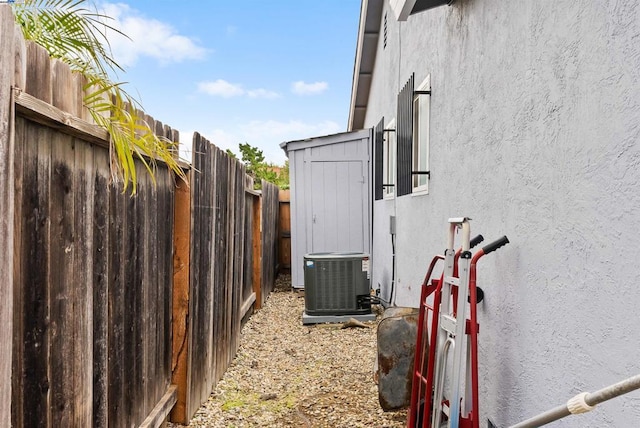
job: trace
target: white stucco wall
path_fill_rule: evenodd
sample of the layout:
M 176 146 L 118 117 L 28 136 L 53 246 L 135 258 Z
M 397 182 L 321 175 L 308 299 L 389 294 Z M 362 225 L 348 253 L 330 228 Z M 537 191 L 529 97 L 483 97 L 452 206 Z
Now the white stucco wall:
M 384 115 L 386 123 L 396 115 L 396 96 L 413 71 L 418 85 L 427 74 L 431 74 L 430 194 L 374 202 L 373 286 L 381 285 L 383 296 L 388 296 L 392 263 L 389 215 L 397 211 L 397 304 L 417 307 L 420 285 L 432 256 L 444 250 L 448 217 L 471 216 L 473 234 L 482 233 L 489 242 L 506 233 L 512 243 L 479 261 L 478 284 L 485 291 L 485 301 L 479 306 L 480 340 L 481 427 L 489 417 L 496 426 L 506 426 L 560 404 L 582 390 L 595 390 L 640 372 L 640 28 L 640 6 L 636 0 L 605 1 L 543 0 L 459 0 L 450 7 L 441 7 L 409 17 L 407 22 L 397 23 L 387 4 L 387 48 L 383 50 L 380 38 L 365 125 L 372 128 Z M 585 415 L 573 416 L 555 424 L 559 427 L 640 427 L 640 391 L 614 400 Z

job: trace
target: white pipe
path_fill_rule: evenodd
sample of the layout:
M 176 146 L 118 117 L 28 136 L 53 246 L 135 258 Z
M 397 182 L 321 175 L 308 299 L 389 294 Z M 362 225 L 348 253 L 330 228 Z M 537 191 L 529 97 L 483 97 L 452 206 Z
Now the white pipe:
M 567 403 L 538 415 L 510 427 L 511 428 L 532 428 L 539 427 L 573 414 L 584 413 L 594 409 L 596 405 L 603 402 L 635 390 L 640 389 L 640 374 L 599 390 L 593 393 L 584 392 L 572 397 Z

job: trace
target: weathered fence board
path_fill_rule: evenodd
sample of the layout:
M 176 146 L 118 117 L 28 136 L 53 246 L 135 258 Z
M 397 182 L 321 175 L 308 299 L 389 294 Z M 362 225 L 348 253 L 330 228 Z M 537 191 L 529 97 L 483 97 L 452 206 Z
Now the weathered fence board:
M 255 306 L 259 310 L 262 306 L 262 233 L 261 225 L 262 207 L 262 199 L 259 197 L 254 197 L 252 219 L 252 233 L 253 237 L 252 248 L 253 265 L 252 282 L 252 286 L 256 296 Z
M 48 284 L 50 264 L 50 213 L 49 209 L 50 165 L 48 161 L 51 151 L 51 142 L 43 138 L 46 130 L 41 127 L 28 127 L 23 123 L 15 128 L 25 130 L 22 136 L 16 134 L 16 141 L 24 145 L 23 174 L 23 198 L 16 192 L 16 204 L 21 204 L 25 222 L 22 226 L 20 235 L 14 237 L 19 242 L 22 253 L 19 266 L 21 283 L 14 283 L 14 287 L 21 293 L 20 306 L 14 308 L 14 320 L 18 319 L 23 327 L 22 341 L 14 335 L 14 358 L 22 358 L 21 385 L 15 387 L 14 401 L 22 410 L 21 418 L 25 426 L 48 426 L 50 422 L 50 402 L 48 365 L 50 340 L 48 330 L 50 302 Z M 29 403 L 22 403 L 22 397 L 29 397 Z M 18 420 L 12 422 L 12 426 L 18 426 Z
M 8 359 L 12 364 L 13 380 L 2 386 L 8 388 L 13 396 L 18 396 L 23 390 L 24 367 L 23 363 L 24 349 L 24 323 L 23 317 L 13 317 L 14 308 L 23 306 L 24 291 L 15 287 L 15 284 L 21 284 L 23 280 L 20 267 L 24 265 L 23 259 L 25 250 L 20 239 L 13 239 L 15 235 L 25 235 L 26 214 L 21 203 L 11 201 L 15 208 L 13 228 L 11 235 L 13 242 L 13 251 L 8 247 L 6 253 L 10 260 L 13 253 L 13 265 L 10 272 L 13 276 L 13 282 L 5 282 L 6 286 L 13 288 L 13 301 L 8 314 L 13 318 L 7 322 L 13 326 L 13 342 L 11 336 L 7 338 L 8 342 L 17 344 L 9 348 L 11 352 Z M 14 148 L 14 196 L 23 192 L 24 160 L 25 148 L 21 143 L 25 135 L 23 127 L 25 121 L 13 122 L 15 129 L 12 134 L 21 136 L 16 138 Z M 22 415 L 23 408 L 16 406 L 11 406 L 12 398 L 7 403 L 11 412 L 13 421 L 16 414 Z
M 75 275 L 73 286 L 73 315 L 74 333 L 73 388 L 75 392 L 74 415 L 73 426 L 92 426 L 93 398 L 93 345 L 94 341 L 93 332 L 93 274 L 92 270 L 94 265 L 92 212 L 95 207 L 95 189 L 93 185 L 94 167 L 94 152 L 90 145 L 84 144 L 79 144 L 75 151 L 75 164 L 84 166 L 78 173 L 75 189 L 74 214 L 76 231 L 74 235 L 74 244 L 76 249 L 73 268 Z
M 107 373 L 108 381 L 107 393 L 108 399 L 108 407 L 107 422 L 116 426 L 123 426 L 125 418 L 123 381 L 124 373 L 124 353 L 117 352 L 124 348 L 124 293 L 125 263 L 124 244 L 125 240 L 124 225 L 127 220 L 125 206 L 126 196 L 121 194 L 116 188 L 111 188 L 109 194 L 110 199 L 109 205 L 111 209 L 108 214 L 109 218 L 108 227 L 109 232 L 108 241 L 108 310 L 108 369 Z M 116 213 L 121 213 L 120 218 L 116 217 Z
M 33 43 L 28 43 L 26 53 L 26 63 L 29 65 L 26 68 L 26 78 L 24 90 L 27 94 L 31 95 L 48 104 L 52 105 L 52 91 L 51 66 L 52 63 L 46 50 L 42 47 Z
M 163 307 L 161 316 L 158 320 L 158 331 L 161 345 L 158 362 L 158 377 L 162 378 L 162 383 L 157 384 L 160 389 L 156 393 L 155 397 L 159 396 L 167 390 L 162 385 L 167 386 L 171 384 L 172 370 L 171 364 L 172 356 L 172 334 L 171 325 L 172 319 L 173 267 L 173 259 L 172 255 L 175 239 L 172 234 L 171 239 L 161 240 L 162 244 L 159 248 L 158 266 L 162 266 L 166 268 L 159 270 L 154 267 L 158 273 L 158 280 L 161 287 L 162 294 L 158 296 L 158 305 Z M 175 176 L 168 172 L 160 176 L 159 188 L 170 189 L 170 192 L 159 192 L 159 204 L 157 214 L 158 218 L 157 229 L 158 233 L 168 229 L 168 233 L 172 233 L 172 227 L 167 228 L 165 224 L 172 225 L 175 220 L 174 216 L 175 210 Z M 178 135 L 176 131 L 175 136 L 177 142 Z
M 223 364 L 225 368 L 230 364 L 235 354 L 236 349 L 236 333 L 239 334 L 239 326 L 235 327 L 239 312 L 239 302 L 238 295 L 243 284 L 238 279 L 238 273 L 241 273 L 242 267 L 237 264 L 236 254 L 237 240 L 236 230 L 237 220 L 239 216 L 243 216 L 242 207 L 237 205 L 237 196 L 238 188 L 240 185 L 244 196 L 244 179 L 238 186 L 237 179 L 237 170 L 240 163 L 236 161 L 230 161 L 229 181 L 231 182 L 228 197 L 230 208 L 230 215 L 228 223 L 229 242 L 227 260 L 229 263 L 227 271 L 227 306 L 230 310 L 225 311 L 226 319 L 226 333 L 227 339 L 226 348 L 226 360 Z
M 51 141 L 51 156 L 49 160 L 43 156 L 39 158 L 39 162 L 50 162 L 49 210 L 50 214 L 50 244 L 49 249 L 50 269 L 47 281 L 49 296 L 49 324 L 50 356 L 43 362 L 49 366 L 49 386 L 51 390 L 51 425 L 56 426 L 71 426 L 75 410 L 73 406 L 74 401 L 73 378 L 74 343 L 76 339 L 73 330 L 73 297 L 75 282 L 73 263 L 76 250 L 73 240 L 75 231 L 74 206 L 74 177 L 70 167 L 73 163 L 73 154 L 71 137 L 47 130 L 41 139 Z
M 13 122 L 11 118 L 13 110 L 11 87 L 14 80 L 14 67 L 0 67 L 0 252 L 3 256 L 0 260 L 0 277 L 2 281 L 0 288 L 0 357 L 0 426 L 10 426 L 11 406 L 12 338 L 13 331 L 12 308 L 14 296 L 13 254 L 14 212 L 14 139 L 12 130 Z M 7 58 L 13 62 L 16 37 L 14 35 L 15 27 L 12 13 L 9 5 L 0 5 L 0 58 Z
M 207 273 L 199 270 L 204 267 L 206 259 L 211 257 L 209 252 L 211 233 L 207 231 L 208 223 L 203 221 L 207 211 L 213 212 L 213 206 L 206 188 L 206 182 L 197 179 L 196 171 L 207 175 L 210 162 L 205 162 L 204 156 L 194 156 L 192 174 L 190 182 L 192 191 L 191 206 L 192 225 L 191 256 L 192 261 L 189 296 L 189 316 L 188 356 L 190 360 L 188 364 L 188 381 L 187 412 L 190 416 L 194 411 L 194 400 L 191 399 L 193 395 L 201 395 L 205 392 L 201 389 L 195 389 L 205 387 L 199 382 L 193 382 L 194 379 L 205 379 L 209 366 L 207 361 L 210 357 L 206 348 L 206 338 L 211 336 L 208 319 L 210 306 L 205 304 L 198 304 L 198 302 L 211 299 L 206 293 L 210 292 L 211 288 L 207 286 Z M 204 148 L 199 135 L 195 133 L 193 145 L 194 153 L 200 153 Z M 194 240 L 193 237 L 200 237 Z
M 108 187 L 109 178 L 108 171 L 102 168 L 94 168 L 93 178 L 94 206 L 92 218 L 93 242 L 93 306 L 92 310 L 93 320 L 93 360 L 92 364 L 93 382 L 93 427 L 108 427 L 109 403 L 109 360 L 115 356 L 109 354 L 109 311 L 112 295 L 109 289 L 110 230 L 109 213 L 113 209 L 110 205 L 110 192 L 105 191 Z M 103 165 L 108 164 L 108 151 L 94 151 L 94 161 L 96 165 Z
M 212 152 L 216 152 L 216 160 L 215 177 L 211 171 L 210 179 L 216 187 L 216 201 L 215 242 L 216 254 L 226 255 L 228 247 L 228 200 L 227 193 L 229 188 L 228 173 L 230 159 L 217 148 L 211 148 Z M 226 310 L 213 311 L 213 323 L 214 327 L 213 346 L 214 365 L 211 369 L 212 377 L 205 386 L 207 393 L 201 399 L 206 399 L 208 392 L 224 371 L 224 365 L 227 343 L 225 322 L 226 318 Z M 219 286 L 214 287 L 216 304 L 228 310 L 226 299 L 226 292 L 227 264 L 223 257 L 219 256 L 213 261 L 214 269 L 214 284 Z
M 256 293 L 254 290 L 254 256 L 253 245 L 256 240 L 260 241 L 260 235 L 255 236 L 254 229 L 254 217 L 255 213 L 254 206 L 259 200 L 259 195 L 252 191 L 253 187 L 253 179 L 246 175 L 244 186 L 244 199 L 245 209 L 244 220 L 243 259 L 242 263 L 243 267 L 243 279 L 242 304 L 240 314 L 241 319 L 244 319 L 249 311 L 255 307 Z

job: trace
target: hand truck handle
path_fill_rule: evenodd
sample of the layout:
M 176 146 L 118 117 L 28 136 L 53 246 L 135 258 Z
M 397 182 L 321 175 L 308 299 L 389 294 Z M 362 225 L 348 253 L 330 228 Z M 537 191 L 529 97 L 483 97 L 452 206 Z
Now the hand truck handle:
M 484 241 L 484 237 L 480 234 L 470 240 L 470 248 L 473 248 L 479 244 Z
M 507 236 L 504 236 L 490 243 L 482 248 L 482 250 L 485 255 L 490 253 L 509 243 Z

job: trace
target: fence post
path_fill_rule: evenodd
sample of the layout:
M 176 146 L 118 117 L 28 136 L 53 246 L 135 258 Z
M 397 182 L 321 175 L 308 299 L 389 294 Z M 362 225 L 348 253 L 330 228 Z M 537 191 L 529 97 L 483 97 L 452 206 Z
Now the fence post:
M 13 98 L 11 94 L 11 87 L 14 76 L 14 39 L 15 23 L 10 5 L 0 5 L 0 57 L 2 61 L 0 65 L 0 254 L 4 255 L 0 260 L 0 276 L 2 280 L 0 286 L 0 338 L 0 426 L 11 426 L 11 387 L 13 316 L 13 251 L 14 233 L 13 226 L 14 222 L 13 151 L 13 137 L 12 133 L 13 121 Z
M 171 413 L 170 421 L 186 424 L 188 420 L 187 410 L 189 345 L 188 341 L 189 319 L 189 300 L 191 213 L 190 190 L 188 184 L 176 177 L 174 216 L 174 258 L 173 262 L 174 270 L 174 285 L 172 301 L 172 384 L 177 384 L 177 402 Z

